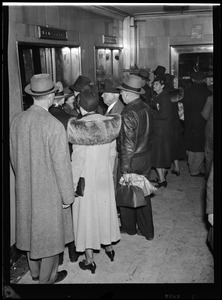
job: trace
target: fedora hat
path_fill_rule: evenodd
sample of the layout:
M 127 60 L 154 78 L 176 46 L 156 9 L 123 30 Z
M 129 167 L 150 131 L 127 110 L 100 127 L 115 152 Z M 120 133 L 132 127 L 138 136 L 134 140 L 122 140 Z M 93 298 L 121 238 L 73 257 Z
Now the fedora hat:
M 54 82 L 52 81 L 51 76 L 50 74 L 43 73 L 41 74 L 36 74 L 32 76 L 30 83 L 25 88 L 25 92 L 30 95 L 35 96 L 41 96 L 49 94 L 55 92 L 58 88 Z
M 155 76 L 160 75 L 164 75 L 166 70 L 166 68 L 162 66 L 160 66 L 158 65 L 157 67 L 153 72 Z
M 105 79 L 104 84 L 104 88 L 99 92 L 106 93 L 118 93 L 118 95 L 120 91 L 117 88 L 121 83 L 118 81 L 114 79 Z
M 149 75 L 149 70 L 143 69 L 139 71 L 138 76 L 142 78 L 142 79 L 149 80 L 150 74 Z
M 80 99 L 79 104 L 85 111 L 89 112 L 93 111 L 97 109 L 99 104 L 99 98 L 95 96 L 95 94 L 90 91 L 83 91 L 81 92 L 80 93 Z
M 58 88 L 58 89 L 55 93 L 55 97 L 53 98 L 58 100 L 64 98 L 66 99 L 72 96 L 73 96 L 75 95 L 71 92 L 70 94 L 68 87 L 64 88 L 62 83 L 59 80 L 56 84 L 56 85 Z
M 93 85 L 92 81 L 88 78 L 84 76 L 80 75 L 76 80 L 73 85 L 72 85 L 68 88 L 72 91 L 80 92 L 85 89 L 86 90 L 90 90 L 92 85 Z
M 136 94 L 144 94 L 145 92 L 143 88 L 142 87 L 142 81 L 141 77 L 140 77 L 136 75 L 128 75 L 124 77 L 121 86 L 116 87 L 118 88 L 118 89 L 127 91 L 132 92 Z
M 207 77 L 206 76 L 203 72 L 197 71 L 199 72 L 192 72 L 190 75 L 191 79 L 198 80 L 203 80 Z

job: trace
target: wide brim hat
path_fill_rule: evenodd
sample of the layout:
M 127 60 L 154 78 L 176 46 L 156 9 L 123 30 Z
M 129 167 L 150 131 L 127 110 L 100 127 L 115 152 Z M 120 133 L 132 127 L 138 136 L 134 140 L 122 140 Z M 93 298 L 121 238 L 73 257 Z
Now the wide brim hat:
M 206 76 L 203 72 L 197 71 L 199 72 L 192 72 L 190 75 L 191 79 L 198 80 L 203 80 L 207 77 Z
M 166 70 L 167 69 L 163 66 L 159 66 L 159 64 L 157 67 L 153 72 L 155 76 L 160 75 L 164 75 Z
M 84 89 L 86 90 L 90 90 L 92 85 L 93 85 L 92 81 L 88 78 L 84 76 L 80 75 L 76 80 L 73 85 L 69 86 L 69 89 L 72 91 L 80 92 L 84 90 Z
M 136 75 L 127 75 L 127 76 L 123 78 L 123 81 L 121 85 L 116 88 L 122 90 L 123 90 L 135 93 L 136 94 L 144 94 L 145 92 L 143 88 L 142 87 L 142 81 L 141 77 L 140 77 Z
M 33 75 L 30 81 L 30 85 L 29 83 L 24 89 L 26 93 L 33 96 L 41 96 L 49 94 L 54 92 L 58 90 L 58 88 L 54 82 L 52 81 L 51 76 L 50 74 L 43 73 L 41 74 L 37 74 Z
M 149 70 L 143 69 L 139 71 L 138 76 L 141 77 L 141 78 L 146 80 L 150 80 L 149 77 L 150 77 Z
M 80 95 L 80 99 L 79 104 L 85 111 L 89 112 L 94 111 L 98 108 L 99 104 L 99 97 L 98 97 L 93 93 L 90 91 L 83 91 L 78 95 Z
M 120 91 L 119 90 L 117 87 L 121 84 L 121 82 L 116 80 L 117 79 L 105 79 L 104 84 L 104 88 L 101 89 L 100 92 L 105 93 L 114 93 L 119 94 Z

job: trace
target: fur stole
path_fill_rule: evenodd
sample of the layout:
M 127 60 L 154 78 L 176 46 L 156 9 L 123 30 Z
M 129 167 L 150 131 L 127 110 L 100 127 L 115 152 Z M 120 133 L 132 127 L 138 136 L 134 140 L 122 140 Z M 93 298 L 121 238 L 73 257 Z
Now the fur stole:
M 71 144 L 80 145 L 97 145 L 110 143 L 118 137 L 120 131 L 121 125 L 121 115 L 117 114 L 111 114 L 105 119 L 91 120 L 83 119 L 77 119 L 73 117 L 69 120 L 67 128 L 68 140 Z
M 171 101 L 172 102 L 176 102 L 180 101 L 183 97 L 184 96 L 184 92 L 183 88 L 179 88 L 177 89 L 173 89 L 169 91 L 168 92 L 169 97 L 170 95 Z

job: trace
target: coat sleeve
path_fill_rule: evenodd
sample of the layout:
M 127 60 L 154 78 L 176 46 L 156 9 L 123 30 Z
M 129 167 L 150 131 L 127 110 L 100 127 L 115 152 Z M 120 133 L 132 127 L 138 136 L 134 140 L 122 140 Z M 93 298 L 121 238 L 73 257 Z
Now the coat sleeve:
M 120 148 L 119 147 L 120 152 L 119 156 L 120 160 L 120 166 L 121 172 L 122 174 L 131 172 L 131 162 L 135 151 L 137 140 L 138 122 L 136 118 L 133 114 L 133 112 L 129 112 L 131 113 L 125 114 L 122 117 L 122 126 L 120 132 L 119 142 Z
M 53 166 L 58 186 L 62 199 L 63 204 L 72 204 L 75 198 L 74 193 L 74 188 L 72 178 L 72 171 L 71 167 L 69 150 L 68 145 L 68 141 L 65 129 L 62 124 L 58 122 L 58 125 L 54 129 L 52 133 L 50 133 L 49 143 Z

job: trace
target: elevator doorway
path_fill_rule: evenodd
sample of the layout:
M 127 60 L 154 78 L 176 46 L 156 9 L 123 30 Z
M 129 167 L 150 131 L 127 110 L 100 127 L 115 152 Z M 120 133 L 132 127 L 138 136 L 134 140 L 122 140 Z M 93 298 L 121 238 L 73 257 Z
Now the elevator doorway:
M 25 86 L 29 84 L 31 77 L 35 74 L 42 73 L 46 73 L 51 74 L 52 78 L 54 82 L 61 81 L 64 87 L 67 88 L 74 83 L 77 78 L 81 73 L 81 61 L 80 46 L 66 46 L 44 45 L 24 43 L 18 43 L 18 52 L 20 72 L 22 91 L 23 101 L 22 106 L 23 110 L 28 109 L 33 103 L 32 97 L 25 93 L 24 90 Z
M 206 73 L 213 68 L 213 44 L 207 45 L 190 45 L 170 46 L 170 72 L 178 78 L 178 86 L 180 87 L 187 88 L 191 83 L 190 74 L 193 72 L 200 71 Z
M 102 48 L 96 47 L 95 50 L 96 75 L 96 81 L 98 88 L 99 91 L 103 89 L 104 85 L 104 80 L 108 78 L 113 78 L 120 81 L 123 75 L 122 62 L 122 52 L 120 48 Z

